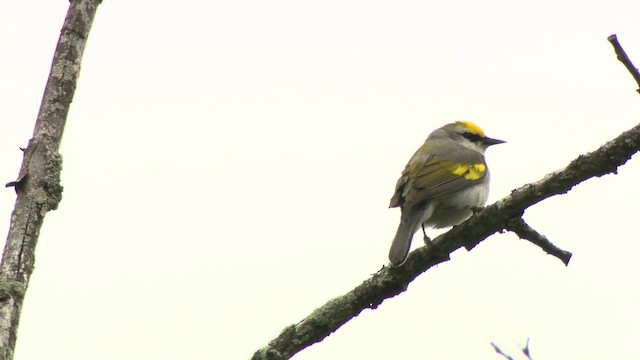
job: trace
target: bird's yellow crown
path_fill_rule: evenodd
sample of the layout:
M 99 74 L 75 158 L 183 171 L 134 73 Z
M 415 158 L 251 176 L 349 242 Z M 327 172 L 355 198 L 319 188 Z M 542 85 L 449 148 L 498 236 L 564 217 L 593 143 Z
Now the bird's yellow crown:
M 477 125 L 472 122 L 468 121 L 458 121 L 456 123 L 468 130 L 470 132 L 477 135 L 482 137 L 486 137 L 486 136 L 483 130 Z

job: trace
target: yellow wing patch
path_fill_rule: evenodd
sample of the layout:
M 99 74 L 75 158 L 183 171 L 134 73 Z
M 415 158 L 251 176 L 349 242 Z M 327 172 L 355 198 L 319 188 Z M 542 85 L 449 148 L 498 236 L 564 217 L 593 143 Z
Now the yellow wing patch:
M 486 137 L 486 136 L 483 130 L 477 125 L 469 121 L 458 121 L 457 123 L 461 125 L 471 132 L 482 137 Z
M 486 167 L 483 163 L 472 164 L 454 163 L 450 163 L 442 162 L 441 165 L 448 170 L 453 174 L 458 176 L 462 176 L 468 180 L 478 180 L 483 176 L 486 171 Z

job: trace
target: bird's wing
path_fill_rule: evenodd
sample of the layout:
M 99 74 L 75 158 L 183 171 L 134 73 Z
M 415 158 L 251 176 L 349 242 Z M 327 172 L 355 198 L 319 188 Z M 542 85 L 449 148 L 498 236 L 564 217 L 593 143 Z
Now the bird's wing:
M 418 150 L 406 166 L 396 185 L 396 190 L 390 202 L 390 207 L 402 206 L 407 207 L 429 200 L 448 196 L 479 183 L 484 180 L 487 175 L 486 164 L 482 155 L 478 152 L 469 149 L 457 147 L 453 149 L 446 146 L 436 146 L 439 151 L 433 151 L 428 155 L 420 155 L 426 152 Z M 446 160 L 443 160 L 443 156 L 446 152 Z

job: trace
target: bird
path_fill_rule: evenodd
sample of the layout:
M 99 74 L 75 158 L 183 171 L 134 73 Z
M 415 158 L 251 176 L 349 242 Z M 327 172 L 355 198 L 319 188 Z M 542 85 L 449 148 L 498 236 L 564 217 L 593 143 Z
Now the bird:
M 412 239 L 419 228 L 423 230 L 425 243 L 429 244 L 430 240 L 424 227 L 441 228 L 458 225 L 467 219 L 476 211 L 482 208 L 487 201 L 489 189 L 489 171 L 485 158 L 485 152 L 488 147 L 506 142 L 502 140 L 487 137 L 482 129 L 471 121 L 457 121 L 443 126 L 433 131 L 410 159 L 397 182 L 394 193 L 389 204 L 390 208 L 400 207 L 401 219 L 389 252 L 390 263 L 395 266 L 403 265 L 408 255 Z

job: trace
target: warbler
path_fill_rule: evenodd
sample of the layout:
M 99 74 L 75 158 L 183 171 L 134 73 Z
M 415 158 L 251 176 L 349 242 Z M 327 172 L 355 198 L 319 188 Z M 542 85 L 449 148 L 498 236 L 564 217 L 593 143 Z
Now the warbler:
M 458 121 L 444 126 L 432 132 L 423 144 L 410 159 L 396 185 L 395 192 L 390 201 L 390 208 L 401 207 L 401 220 L 391 246 L 389 258 L 392 265 L 400 265 L 406 260 L 414 233 L 422 226 L 425 242 L 430 242 L 424 227 L 442 228 L 459 224 L 468 218 L 487 202 L 489 187 L 489 171 L 485 158 L 485 150 L 490 146 L 506 142 L 488 137 L 480 127 L 470 121 Z

